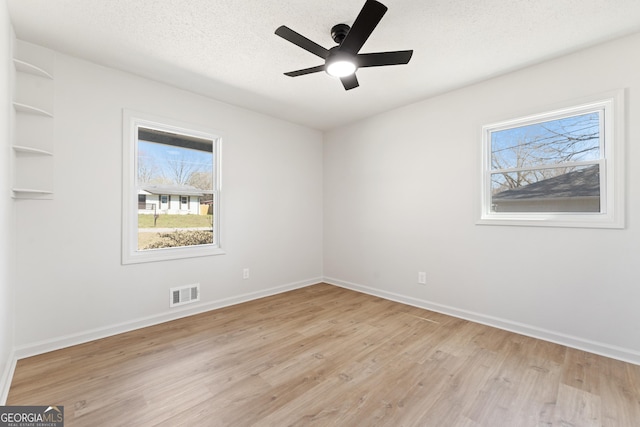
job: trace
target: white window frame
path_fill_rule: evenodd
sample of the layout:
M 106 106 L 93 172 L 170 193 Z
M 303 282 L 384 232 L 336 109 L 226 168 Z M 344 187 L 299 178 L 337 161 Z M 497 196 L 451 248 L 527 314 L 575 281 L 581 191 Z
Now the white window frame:
M 624 197 L 624 150 L 625 146 L 624 123 L 624 90 L 617 90 L 578 101 L 559 106 L 550 111 L 497 122 L 482 127 L 482 155 L 480 201 L 480 217 L 476 223 L 482 225 L 507 225 L 530 226 L 601 228 L 625 228 Z M 555 212 L 491 212 L 491 134 L 494 132 L 586 113 L 602 110 L 601 124 L 603 128 L 599 163 L 600 169 L 600 212 L 571 213 Z
M 221 244 L 222 239 L 221 232 L 221 166 L 222 134 L 207 127 L 164 118 L 150 114 L 123 109 L 123 172 L 122 195 L 122 264 L 129 264 L 180 259 L 224 254 Z M 201 245 L 147 250 L 138 250 L 138 242 L 137 175 L 137 136 L 139 127 L 143 127 L 155 129 L 207 139 L 213 140 L 214 165 L 213 204 L 213 227 L 214 243 Z

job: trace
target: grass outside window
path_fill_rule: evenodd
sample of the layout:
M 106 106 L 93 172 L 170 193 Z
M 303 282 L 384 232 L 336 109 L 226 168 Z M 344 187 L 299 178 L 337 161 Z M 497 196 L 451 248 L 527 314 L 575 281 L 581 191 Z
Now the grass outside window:
M 146 214 L 138 214 L 138 228 L 191 228 L 212 227 L 212 215 L 182 215 L 160 214 L 154 227 L 154 215 Z

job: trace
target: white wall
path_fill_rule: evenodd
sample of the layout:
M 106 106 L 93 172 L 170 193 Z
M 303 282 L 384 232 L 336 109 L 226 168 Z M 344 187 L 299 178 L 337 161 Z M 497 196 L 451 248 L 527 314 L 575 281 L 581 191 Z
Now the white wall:
M 11 102 L 12 96 L 11 85 L 13 64 L 11 60 L 11 46 L 13 34 L 8 15 L 6 4 L 4 1 L 0 6 L 0 101 L 0 161 L 0 234 L 3 238 L 0 238 L 0 405 L 4 403 L 8 389 L 12 365 L 13 337 L 13 277 L 12 273 L 13 223 L 13 202 L 10 196 L 10 162 L 12 130 L 12 124 Z
M 53 201 L 22 200 L 16 203 L 16 227 L 17 231 L 16 347 L 19 356 L 35 353 L 190 313 L 321 281 L 322 234 L 322 136 L 320 132 L 238 108 L 168 86 L 56 53 L 55 69 L 54 142 L 55 168 Z M 224 136 L 222 154 L 222 243 L 227 255 L 123 266 L 121 262 L 122 108 L 149 113 L 179 121 L 203 125 L 221 132 Z M 185 306 L 186 312 L 169 308 L 169 287 L 201 283 L 201 304 Z M 250 267 L 250 279 L 242 281 L 242 270 Z
M 640 363 L 640 226 L 637 219 L 640 212 L 640 151 L 638 147 L 640 131 L 640 33 L 371 118 L 325 135 L 324 158 L 324 277 L 330 282 L 426 307 Z M 480 127 L 484 124 L 546 110 L 551 105 L 619 88 L 627 88 L 626 202 L 627 228 L 620 230 L 490 226 L 474 225 L 478 215 L 480 164 Z M 427 271 L 428 286 L 417 285 L 417 271 Z

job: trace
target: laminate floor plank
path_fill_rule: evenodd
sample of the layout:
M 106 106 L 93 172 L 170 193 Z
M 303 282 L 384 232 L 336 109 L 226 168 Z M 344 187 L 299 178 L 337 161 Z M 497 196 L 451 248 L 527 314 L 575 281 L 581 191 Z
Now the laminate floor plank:
M 616 360 L 612 360 L 602 364 L 600 384 L 600 395 L 602 402 L 602 411 L 603 423 L 609 425 L 640 425 L 640 399 L 638 396 L 638 384 L 632 382 L 636 376 L 629 375 L 628 364 Z
M 602 403 L 599 396 L 565 384 L 560 384 L 557 399 L 557 404 L 553 416 L 553 421 L 555 425 L 578 426 L 592 427 L 602 425 Z
M 83 426 L 323 426 L 518 427 L 522 426 L 595 427 L 640 427 L 640 366 L 626 363 L 490 327 L 325 284 L 321 284 L 180 319 L 18 361 L 8 399 L 8 405 L 64 405 L 66 427 Z

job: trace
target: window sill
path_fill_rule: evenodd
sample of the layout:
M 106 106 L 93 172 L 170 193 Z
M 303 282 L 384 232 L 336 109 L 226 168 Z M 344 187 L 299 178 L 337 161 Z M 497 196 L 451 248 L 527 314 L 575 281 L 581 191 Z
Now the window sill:
M 597 228 L 620 229 L 624 229 L 624 223 L 623 218 L 613 216 L 599 213 L 589 214 L 577 214 L 547 213 L 519 215 L 511 213 L 506 214 L 489 214 L 482 217 L 476 222 L 476 225 L 520 226 L 582 228 Z
M 202 245 L 201 246 L 176 247 L 161 249 L 153 249 L 142 251 L 136 251 L 132 253 L 123 252 L 122 264 L 132 264 L 163 261 L 221 255 L 227 254 L 220 247 Z

